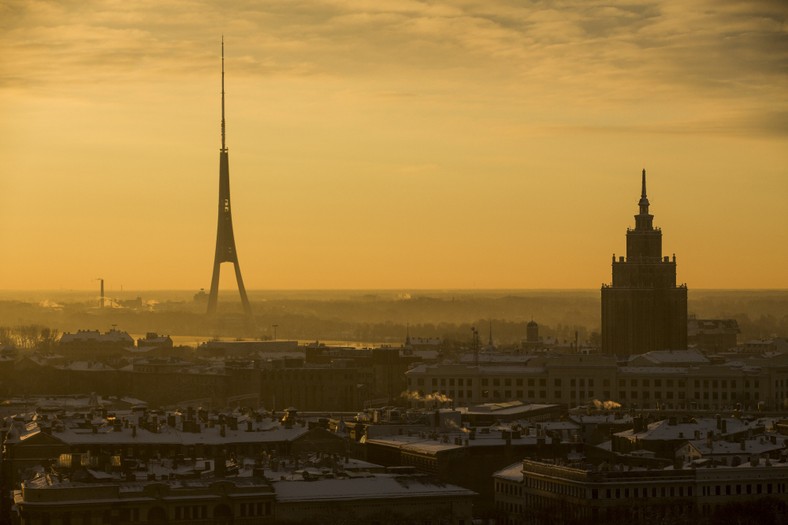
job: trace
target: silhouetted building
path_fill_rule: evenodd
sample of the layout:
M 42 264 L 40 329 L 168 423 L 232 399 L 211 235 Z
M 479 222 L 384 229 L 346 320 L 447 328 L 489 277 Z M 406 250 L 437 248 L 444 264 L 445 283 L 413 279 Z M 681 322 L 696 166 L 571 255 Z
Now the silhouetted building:
M 616 260 L 614 254 L 612 265 L 612 284 L 603 286 L 601 290 L 602 306 L 602 348 L 605 353 L 619 355 L 639 354 L 655 350 L 674 349 L 687 349 L 687 285 L 676 285 L 676 259 L 662 256 L 662 229 L 652 227 L 653 217 L 649 212 L 649 203 L 646 193 L 646 173 L 642 171 L 642 191 L 635 228 L 627 230 L 627 255 Z
M 726 351 L 734 348 L 737 344 L 737 337 L 740 331 L 737 321 L 734 319 L 698 319 L 694 316 L 691 316 L 688 321 L 688 344 L 695 345 L 698 349 L 709 352 L 715 352 Z
M 529 344 L 534 344 L 538 343 L 539 339 L 539 332 L 538 325 L 535 321 L 531 320 L 527 325 L 526 331 L 527 339 L 526 339 Z
M 241 274 L 234 238 L 230 199 L 229 172 L 229 158 L 225 140 L 225 102 L 224 79 L 224 46 L 222 41 L 222 115 L 221 124 L 222 146 L 220 154 L 219 198 L 217 235 L 215 257 L 210 291 L 207 310 L 209 315 L 216 313 L 219 286 L 220 266 L 222 262 L 233 262 L 237 283 L 244 312 L 247 317 L 251 317 L 252 313 Z

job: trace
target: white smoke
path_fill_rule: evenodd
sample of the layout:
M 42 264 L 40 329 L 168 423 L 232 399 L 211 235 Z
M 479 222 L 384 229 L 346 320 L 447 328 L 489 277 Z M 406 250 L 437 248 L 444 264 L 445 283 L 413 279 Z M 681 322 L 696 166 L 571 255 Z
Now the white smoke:
M 401 393 L 401 397 L 404 397 L 405 399 L 417 401 L 436 401 L 440 403 L 451 403 L 453 400 L 449 397 L 439 392 L 434 392 L 430 394 L 423 395 L 416 391 L 405 391 Z
M 601 401 L 597 399 L 593 399 L 593 403 L 596 408 L 602 410 L 612 410 L 616 409 L 621 408 L 621 404 L 617 402 L 610 400 L 605 401 Z

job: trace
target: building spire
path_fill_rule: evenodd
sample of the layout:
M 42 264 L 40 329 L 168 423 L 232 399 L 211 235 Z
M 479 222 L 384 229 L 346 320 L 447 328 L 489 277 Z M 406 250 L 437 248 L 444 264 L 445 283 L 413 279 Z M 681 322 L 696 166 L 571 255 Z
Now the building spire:
M 221 109 L 222 113 L 221 120 L 221 133 L 222 145 L 221 152 L 227 152 L 225 135 L 226 134 L 225 115 L 225 91 L 224 74 L 225 76 L 224 67 L 224 47 L 223 36 L 222 34 L 221 47 L 221 64 L 222 68 L 221 73 Z
M 646 172 L 644 168 L 642 171 L 642 191 L 641 196 L 642 198 L 646 198 Z
M 641 197 L 639 201 L 640 213 L 642 215 L 649 215 L 649 201 L 647 197 L 646 188 L 646 171 L 644 168 L 642 171 L 642 186 Z

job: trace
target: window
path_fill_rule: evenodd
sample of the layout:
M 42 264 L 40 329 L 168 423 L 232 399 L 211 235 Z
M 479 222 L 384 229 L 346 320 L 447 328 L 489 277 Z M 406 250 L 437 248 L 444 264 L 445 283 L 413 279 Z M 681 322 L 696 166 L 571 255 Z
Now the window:
M 554 386 L 559 387 L 561 386 L 561 379 L 556 378 L 555 380 L 554 378 Z

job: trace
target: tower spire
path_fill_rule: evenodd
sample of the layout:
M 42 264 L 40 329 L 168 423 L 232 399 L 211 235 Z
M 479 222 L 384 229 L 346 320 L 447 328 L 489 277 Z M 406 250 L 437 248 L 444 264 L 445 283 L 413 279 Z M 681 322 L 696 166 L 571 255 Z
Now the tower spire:
M 646 186 L 646 171 L 644 168 L 642 171 L 642 186 L 641 197 L 639 201 L 640 213 L 642 215 L 649 215 L 649 202 L 647 197 Z
M 641 198 L 646 198 L 646 171 L 644 168 L 642 171 L 642 189 Z
M 221 47 L 221 113 L 221 135 L 222 145 L 221 152 L 227 152 L 225 136 L 226 134 L 225 113 L 225 83 L 224 79 L 225 75 L 224 66 L 224 47 L 223 36 L 222 34 Z

